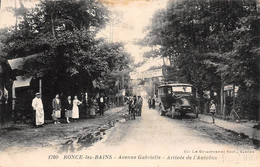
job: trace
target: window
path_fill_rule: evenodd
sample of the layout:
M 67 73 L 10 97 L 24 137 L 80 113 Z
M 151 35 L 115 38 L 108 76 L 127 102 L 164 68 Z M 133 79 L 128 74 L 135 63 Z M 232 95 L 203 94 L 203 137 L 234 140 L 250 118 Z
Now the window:
M 179 85 L 181 86 L 176 86 L 172 87 L 173 91 L 176 92 L 184 92 L 191 93 L 192 91 L 192 87 L 190 86 L 183 86 Z

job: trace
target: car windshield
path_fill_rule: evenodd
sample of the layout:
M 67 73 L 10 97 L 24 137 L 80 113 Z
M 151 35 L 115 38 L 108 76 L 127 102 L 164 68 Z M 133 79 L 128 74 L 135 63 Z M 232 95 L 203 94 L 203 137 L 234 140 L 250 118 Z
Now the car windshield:
M 173 86 L 172 89 L 173 92 L 184 92 L 191 93 L 192 91 L 192 87 L 190 86 Z

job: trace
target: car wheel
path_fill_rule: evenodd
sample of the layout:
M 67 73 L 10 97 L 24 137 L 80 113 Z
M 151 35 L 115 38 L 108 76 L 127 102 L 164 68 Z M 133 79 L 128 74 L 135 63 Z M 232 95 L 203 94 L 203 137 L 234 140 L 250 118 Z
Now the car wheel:
M 171 108 L 171 118 L 174 119 L 175 117 L 175 107 L 173 105 Z
M 159 106 L 160 116 L 163 116 L 164 114 L 164 113 L 161 106 Z

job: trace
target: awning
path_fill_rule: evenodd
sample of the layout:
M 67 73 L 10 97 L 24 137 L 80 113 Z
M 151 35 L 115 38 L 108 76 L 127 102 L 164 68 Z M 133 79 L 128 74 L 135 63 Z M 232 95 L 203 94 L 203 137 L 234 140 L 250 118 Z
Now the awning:
M 25 76 L 23 75 L 27 72 L 25 71 L 24 70 L 24 65 L 27 59 L 28 60 L 34 58 L 35 58 L 39 55 L 38 54 L 34 54 L 26 57 L 21 58 L 17 58 L 8 60 L 8 62 L 11 68 L 14 75 L 15 77 L 16 75 L 16 79 L 13 84 L 15 88 L 24 87 L 30 86 L 30 83 L 33 77 L 31 76 Z
M 8 60 L 8 62 L 12 70 L 16 69 L 19 70 L 23 70 L 23 68 L 25 61 L 30 59 L 35 58 L 40 55 L 38 54 L 33 54 L 35 55 L 26 56 L 28 57 L 18 58 Z
M 24 87 L 30 86 L 30 83 L 33 77 L 18 76 L 15 78 L 18 79 L 14 81 L 14 86 L 15 88 Z

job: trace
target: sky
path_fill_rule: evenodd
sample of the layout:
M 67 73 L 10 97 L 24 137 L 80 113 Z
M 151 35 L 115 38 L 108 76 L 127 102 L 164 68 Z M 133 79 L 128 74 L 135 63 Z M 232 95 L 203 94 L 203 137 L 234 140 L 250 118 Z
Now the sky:
M 15 18 L 13 14 L 10 10 L 9 8 L 11 7 L 14 8 L 15 6 L 15 0 L 1 0 L 1 4 L 0 17 L 0 28 L 9 27 L 7 26 L 14 25 L 15 23 Z M 22 0 L 23 3 L 25 7 L 30 8 L 35 6 L 39 1 L 40 0 Z M 18 9 L 20 6 L 19 4 L 19 0 L 16 0 L 16 3 Z
M 144 52 L 151 49 L 147 47 L 141 47 L 134 44 L 134 40 L 141 39 L 145 36 L 144 29 L 149 23 L 155 11 L 166 6 L 167 0 L 102 0 L 106 2 L 106 6 L 112 11 L 111 20 L 112 21 L 108 23 L 107 27 L 97 34 L 97 37 L 102 37 L 114 42 L 124 42 L 126 51 L 130 53 L 134 57 L 135 63 L 137 63 L 143 60 L 142 56 Z M 3 0 L 2 1 L 0 13 L 0 28 L 16 24 L 15 23 L 15 19 L 12 13 L 7 10 L 8 7 L 15 7 L 15 0 Z M 36 0 L 23 0 L 24 6 L 28 7 L 32 7 L 40 1 Z M 17 6 L 19 9 L 19 0 L 17 0 Z
M 137 63 L 143 60 L 142 54 L 151 49 L 147 47 L 141 47 L 133 43 L 138 39 L 142 39 L 145 35 L 144 31 L 145 27 L 149 25 L 151 19 L 156 10 L 166 7 L 167 0 L 134 0 L 127 3 L 128 4 L 122 3 L 117 3 L 109 8 L 119 16 L 114 16 L 118 22 L 113 25 L 113 20 L 109 23 L 106 29 L 102 31 L 98 34 L 101 38 L 106 36 L 113 39 L 114 42 L 125 42 L 125 49 L 134 57 L 135 63 Z

